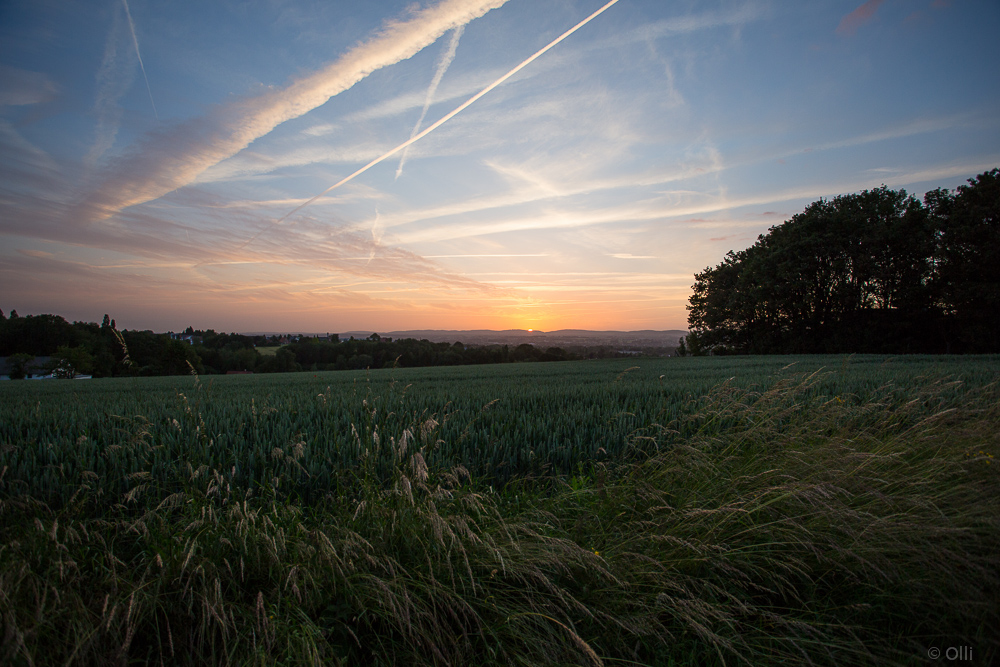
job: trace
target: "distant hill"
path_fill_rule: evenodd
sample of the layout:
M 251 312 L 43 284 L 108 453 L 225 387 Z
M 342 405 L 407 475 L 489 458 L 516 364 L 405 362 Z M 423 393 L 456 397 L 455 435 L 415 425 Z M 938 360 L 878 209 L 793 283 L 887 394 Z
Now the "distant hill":
M 373 333 L 396 340 L 410 338 L 435 342 L 459 342 L 478 345 L 496 344 L 517 345 L 524 343 L 545 347 L 596 346 L 606 345 L 626 348 L 659 347 L 675 347 L 680 338 L 689 334 L 685 330 L 597 331 L 570 329 L 548 331 L 513 329 L 500 331 L 488 330 L 419 330 L 397 331 L 347 331 L 339 334 L 342 339 L 352 336 L 365 339 Z

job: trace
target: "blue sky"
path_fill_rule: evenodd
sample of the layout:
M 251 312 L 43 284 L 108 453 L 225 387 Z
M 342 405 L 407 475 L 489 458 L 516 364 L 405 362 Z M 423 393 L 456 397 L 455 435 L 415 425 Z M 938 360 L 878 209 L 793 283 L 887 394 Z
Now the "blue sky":
M 817 200 L 884 184 L 921 197 L 928 188 L 953 187 L 1000 163 L 1000 4 L 992 0 L 869 0 L 671 2 L 660 0 L 431 0 L 419 2 L 199 2 L 7 0 L 0 13 L 0 308 L 94 321 L 109 313 L 128 328 L 311 331 L 504 328 L 683 329 L 693 276 Z

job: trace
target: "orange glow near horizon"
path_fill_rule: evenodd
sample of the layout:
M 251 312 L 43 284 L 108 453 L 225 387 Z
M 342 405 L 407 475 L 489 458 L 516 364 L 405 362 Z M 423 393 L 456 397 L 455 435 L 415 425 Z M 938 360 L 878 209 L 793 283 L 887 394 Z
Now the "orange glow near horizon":
M 640 284 L 573 285 L 567 290 L 568 279 L 550 279 L 543 274 L 521 274 L 530 288 L 460 289 L 401 283 L 388 287 L 383 283 L 358 281 L 349 275 L 282 272 L 278 266 L 270 276 L 262 272 L 250 277 L 220 268 L 185 275 L 183 280 L 163 281 L 159 268 L 136 261 L 117 266 L 81 265 L 71 284 L 40 271 L 15 274 L 9 286 L 21 298 L 8 305 L 24 314 L 57 314 L 71 321 L 99 322 L 105 312 L 117 319 L 120 328 L 180 331 L 189 326 L 223 332 L 309 332 L 506 329 L 553 331 L 562 329 L 607 330 L 686 330 L 686 306 L 690 291 L 682 282 L 658 286 L 644 282 Z M 25 260 L 41 265 L 54 260 L 33 255 Z M 111 290 L 115 298 L 100 298 Z

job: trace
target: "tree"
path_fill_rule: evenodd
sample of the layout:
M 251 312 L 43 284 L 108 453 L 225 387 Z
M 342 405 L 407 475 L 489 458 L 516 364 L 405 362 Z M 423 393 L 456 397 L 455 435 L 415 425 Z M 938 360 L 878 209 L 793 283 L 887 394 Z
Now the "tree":
M 16 353 L 8 357 L 9 372 L 8 374 L 11 380 L 16 380 L 25 379 L 29 365 L 33 362 L 35 356 L 25 353 Z
M 12 318 L 7 320 L 0 329 L 0 355 L 8 355 L 17 352 L 27 353 L 36 356 L 45 356 L 53 354 L 60 345 L 69 345 L 73 346 L 82 344 L 84 336 L 77 326 L 72 325 L 60 316 L 46 314 L 34 316 L 14 317 L 12 312 Z
M 935 230 L 926 208 L 903 190 L 895 191 L 884 187 L 811 203 L 803 212 L 761 236 L 749 249 L 728 252 L 723 262 L 696 275 L 689 307 L 688 349 L 694 354 L 694 340 L 703 349 L 714 354 L 734 353 L 905 352 L 927 351 L 928 341 L 914 334 L 919 325 L 934 320 L 932 279 L 934 266 Z
M 282 347 L 277 350 L 273 358 L 274 372 L 291 372 L 301 370 L 301 366 L 296 361 L 295 354 L 286 348 Z
M 954 192 L 938 189 L 926 194 L 925 201 L 938 232 L 937 267 L 935 294 L 940 306 L 951 318 L 947 331 L 948 344 L 965 351 L 1000 351 L 1000 168 L 976 176 Z
M 730 349 L 742 349 L 755 324 L 752 309 L 748 308 L 748 284 L 743 272 L 753 248 L 744 251 L 728 253 L 722 263 L 714 268 L 710 267 L 696 275 L 689 307 L 689 326 L 704 348 L 720 353 Z

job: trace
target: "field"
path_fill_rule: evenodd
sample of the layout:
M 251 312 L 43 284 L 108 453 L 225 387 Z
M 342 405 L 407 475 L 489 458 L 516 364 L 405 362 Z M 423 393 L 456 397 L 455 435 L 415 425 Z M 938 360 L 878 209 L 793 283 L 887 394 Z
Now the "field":
M 971 647 L 975 663 L 1000 658 L 1000 479 L 992 457 L 1000 451 L 1000 358 L 858 356 L 649 359 L 295 374 L 2 383 L 0 391 L 0 602 L 4 639 L 0 663 L 481 664 L 924 664 L 934 648 Z

